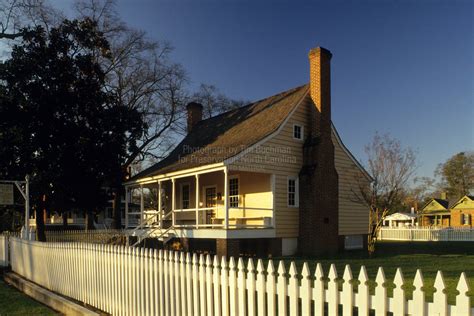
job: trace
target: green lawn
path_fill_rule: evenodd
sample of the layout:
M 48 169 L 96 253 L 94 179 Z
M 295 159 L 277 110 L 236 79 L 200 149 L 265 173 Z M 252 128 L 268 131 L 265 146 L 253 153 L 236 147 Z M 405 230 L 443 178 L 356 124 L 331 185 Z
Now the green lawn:
M 8 285 L 2 281 L 0 281 L 0 316 L 13 315 L 57 315 L 57 313 L 43 305 L 30 298 L 19 291 L 13 287 Z
M 383 266 L 389 289 L 389 295 L 392 295 L 393 285 L 392 281 L 397 268 L 401 267 L 404 277 L 406 289 L 409 299 L 413 290 L 412 284 L 417 268 L 421 269 L 425 284 L 426 299 L 432 300 L 434 281 L 438 270 L 442 271 L 447 289 L 445 291 L 448 295 L 449 304 L 454 304 L 455 300 L 457 282 L 461 273 L 465 272 L 470 288 L 471 304 L 474 304 L 474 243 L 466 242 L 380 242 L 377 246 L 377 254 L 372 258 L 368 258 L 366 253 L 361 251 L 349 252 L 331 257 L 309 258 L 285 258 L 287 272 L 291 261 L 295 261 L 299 270 L 305 261 L 309 263 L 312 274 L 317 262 L 321 263 L 326 277 L 331 263 L 336 265 L 338 277 L 342 278 L 345 265 L 349 264 L 352 270 L 353 277 L 357 278 L 362 264 L 366 267 L 371 282 L 372 294 L 378 268 Z

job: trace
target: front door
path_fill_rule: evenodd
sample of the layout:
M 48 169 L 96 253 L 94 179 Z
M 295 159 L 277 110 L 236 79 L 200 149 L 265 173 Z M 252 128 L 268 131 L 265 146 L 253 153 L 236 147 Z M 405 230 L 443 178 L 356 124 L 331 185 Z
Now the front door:
M 215 208 L 217 203 L 217 198 L 216 187 L 207 187 L 205 190 L 205 207 L 208 208 Z M 206 213 L 206 224 L 212 224 L 212 220 L 215 216 L 214 210 L 207 210 Z

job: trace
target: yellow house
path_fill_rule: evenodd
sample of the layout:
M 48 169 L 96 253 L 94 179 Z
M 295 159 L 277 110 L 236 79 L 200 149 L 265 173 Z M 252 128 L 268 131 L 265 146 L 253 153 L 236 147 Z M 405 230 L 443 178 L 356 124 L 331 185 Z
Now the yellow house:
M 472 228 L 473 223 L 474 209 L 474 196 L 465 195 L 451 207 L 451 227 L 467 227 Z
M 432 198 L 421 210 L 421 222 L 420 220 L 421 226 L 423 226 L 449 227 L 450 223 L 451 215 L 449 209 L 449 201 L 445 198 Z
M 146 237 L 155 237 L 164 241 L 178 241 L 186 250 L 215 252 L 220 255 L 254 254 L 271 255 L 314 254 L 337 251 L 344 248 L 362 248 L 368 232 L 368 207 L 359 203 L 355 197 L 361 185 L 368 185 L 372 179 L 343 144 L 331 120 L 330 85 L 330 52 L 322 47 L 310 50 L 310 83 L 202 121 L 202 106 L 196 103 L 188 104 L 188 134 L 164 160 L 136 175 L 125 183 L 127 201 L 140 200 L 141 209 L 126 208 L 126 227 L 133 230 L 139 241 Z

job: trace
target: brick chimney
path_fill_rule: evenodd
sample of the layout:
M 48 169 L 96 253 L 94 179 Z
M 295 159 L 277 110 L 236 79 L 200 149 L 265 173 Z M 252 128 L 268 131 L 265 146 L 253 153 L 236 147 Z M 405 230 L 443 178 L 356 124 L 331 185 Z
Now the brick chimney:
M 187 132 L 190 133 L 195 125 L 200 121 L 202 120 L 203 107 L 200 103 L 192 102 L 187 105 Z
M 335 168 L 334 147 L 331 137 L 332 133 L 331 126 L 331 100 L 330 77 L 330 62 L 332 55 L 329 50 L 319 47 L 310 50 L 309 54 L 310 74 L 310 95 L 314 106 L 311 119 L 310 134 L 303 147 L 303 167 L 300 172 L 299 181 L 300 204 L 298 252 L 303 255 L 317 255 L 325 253 L 336 253 L 340 247 L 342 239 L 338 234 L 338 176 Z

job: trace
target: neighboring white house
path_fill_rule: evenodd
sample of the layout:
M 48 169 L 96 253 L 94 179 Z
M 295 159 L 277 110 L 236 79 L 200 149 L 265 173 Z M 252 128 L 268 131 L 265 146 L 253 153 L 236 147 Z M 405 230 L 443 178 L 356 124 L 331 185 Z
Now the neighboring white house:
M 399 212 L 392 214 L 385 217 L 383 221 L 384 226 L 394 227 L 415 226 L 416 219 L 417 217 L 415 214 L 411 213 L 404 213 Z

